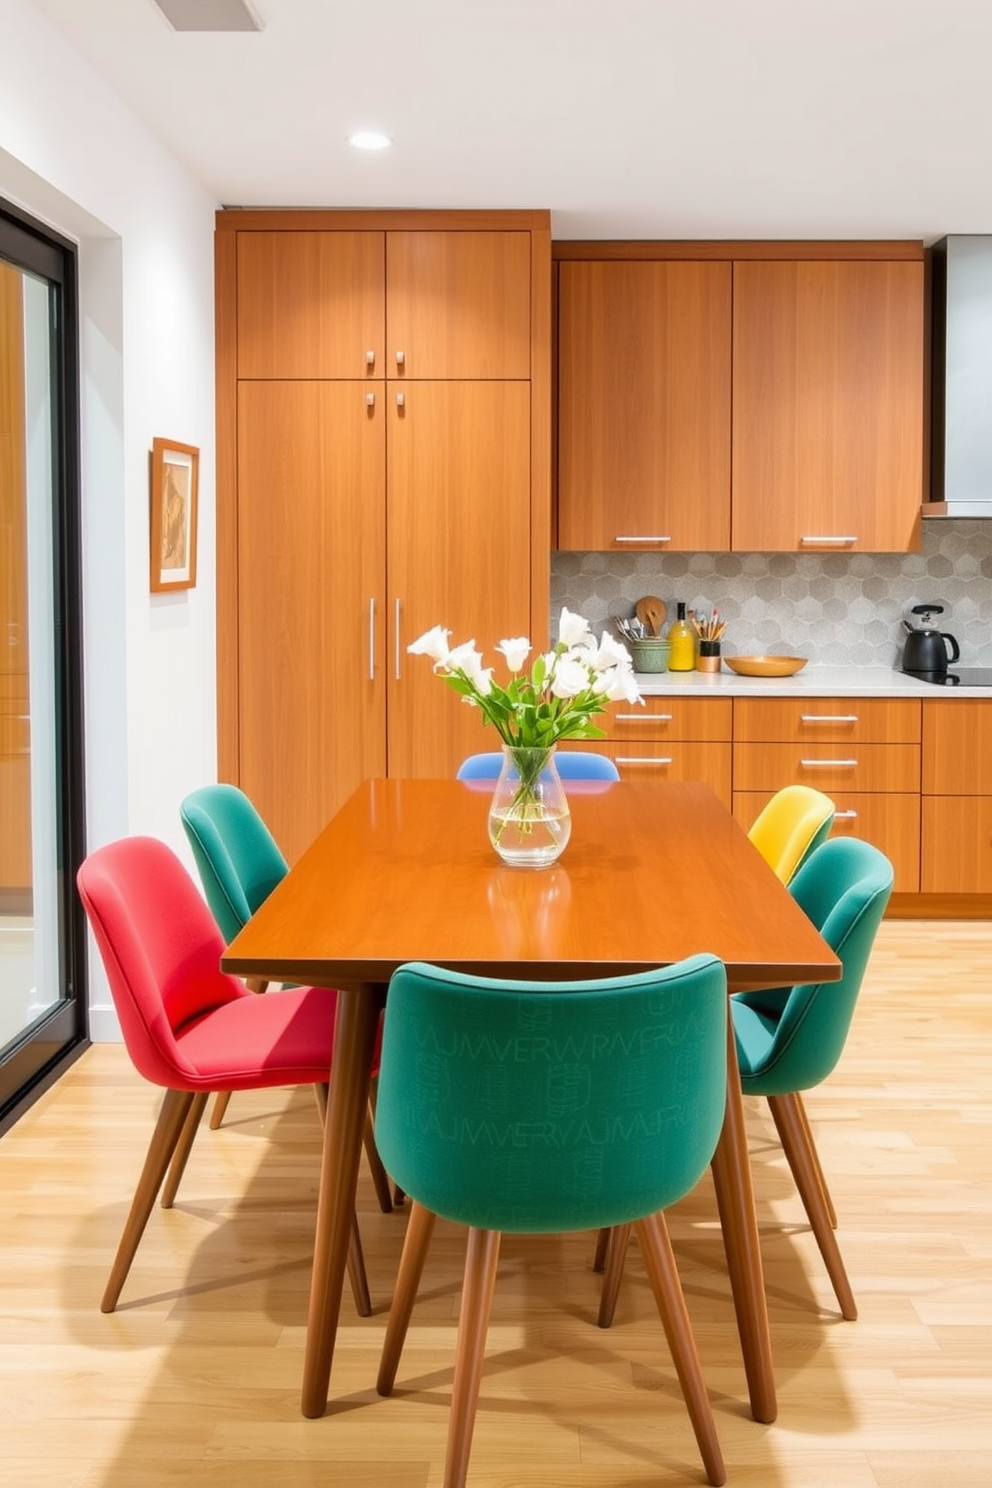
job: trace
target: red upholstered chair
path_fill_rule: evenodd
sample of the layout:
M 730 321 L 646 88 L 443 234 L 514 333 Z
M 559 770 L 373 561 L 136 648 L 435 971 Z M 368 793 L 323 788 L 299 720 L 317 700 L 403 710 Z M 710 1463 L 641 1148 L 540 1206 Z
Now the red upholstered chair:
M 310 1085 L 326 1088 L 333 1046 L 337 993 L 313 987 L 282 990 L 278 995 L 259 997 L 219 968 L 225 944 L 211 912 L 181 862 L 165 844 L 148 837 L 133 837 L 112 843 L 91 853 L 79 869 L 76 883 L 107 974 L 127 1050 L 138 1072 L 166 1093 L 101 1304 L 104 1313 L 115 1308 L 154 1203 L 181 1138 L 192 1142 L 196 1122 L 187 1120 L 196 1105 L 198 1117 L 211 1091 Z M 358 1312 L 367 1316 L 371 1310 L 357 1226 L 353 1225 L 349 1269 Z

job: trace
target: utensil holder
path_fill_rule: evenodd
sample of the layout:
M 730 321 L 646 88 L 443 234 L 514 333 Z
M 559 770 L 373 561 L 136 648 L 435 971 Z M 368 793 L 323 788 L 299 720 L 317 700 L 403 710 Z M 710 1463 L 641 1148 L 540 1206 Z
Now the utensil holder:
M 625 644 L 631 655 L 635 672 L 648 673 L 660 673 L 668 670 L 669 654 L 669 643 L 667 639 L 655 638 L 645 638 L 640 640 L 626 639 Z
M 719 672 L 721 668 L 721 643 L 717 640 L 700 640 L 696 666 L 698 671 L 713 673 Z

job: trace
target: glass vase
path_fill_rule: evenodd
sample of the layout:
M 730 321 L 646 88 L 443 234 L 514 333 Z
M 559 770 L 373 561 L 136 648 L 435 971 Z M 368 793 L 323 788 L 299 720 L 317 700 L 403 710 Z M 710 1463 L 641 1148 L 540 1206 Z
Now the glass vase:
M 555 862 L 568 843 L 571 829 L 571 818 L 567 798 L 556 766 L 554 746 L 543 748 L 504 745 L 502 766 L 489 812 L 488 826 L 490 841 L 505 864 L 539 869 Z

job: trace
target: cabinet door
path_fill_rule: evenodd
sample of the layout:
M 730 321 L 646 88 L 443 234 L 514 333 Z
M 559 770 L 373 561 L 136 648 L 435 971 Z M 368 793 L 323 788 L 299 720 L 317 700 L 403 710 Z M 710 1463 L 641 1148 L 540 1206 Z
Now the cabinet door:
M 920 505 L 923 493 L 922 445 L 924 300 L 922 263 L 909 261 L 736 262 L 734 266 L 733 443 L 732 546 L 737 551 L 917 551 L 920 546 Z
M 558 529 L 561 550 L 728 550 L 730 543 L 731 333 L 731 266 L 726 262 L 562 262 L 559 272 L 559 410 Z
M 831 836 L 854 836 L 867 840 L 884 852 L 893 864 L 896 892 L 917 893 L 920 888 L 920 796 L 915 793 L 852 793 L 845 790 L 832 793 L 837 810 Z M 773 793 L 734 791 L 733 813 L 743 829 L 748 830 Z
M 384 233 L 376 231 L 332 232 L 239 232 L 237 239 L 237 377 L 244 379 L 301 379 L 384 377 Z
M 926 702 L 923 706 L 923 790 L 925 794 L 948 796 L 957 794 L 973 796 L 992 795 L 992 701 L 982 699 L 962 700 L 956 699 L 952 702 Z
M 536 649 L 546 649 L 548 637 L 531 635 L 530 388 L 526 382 L 426 382 L 402 386 L 390 383 L 387 560 L 390 594 L 388 752 L 390 776 L 449 776 L 466 754 L 500 747 L 496 733 L 436 675 L 427 657 L 407 655 L 405 646 L 438 623 L 452 632 L 451 645 L 474 639 L 488 666 L 503 664 L 492 648 L 503 638 L 528 635 Z
M 921 887 L 924 892 L 963 894 L 992 894 L 992 796 L 947 795 L 943 796 L 924 796 L 922 806 L 922 856 Z
M 239 526 L 238 531 L 240 785 L 257 805 L 290 861 L 295 860 L 364 777 L 385 774 L 384 608 L 385 418 L 381 391 L 371 407 L 363 383 L 261 382 L 240 384 L 238 399 Z
M 387 376 L 408 379 L 529 379 L 531 375 L 531 236 L 529 232 L 471 231 L 390 231 L 386 244 Z

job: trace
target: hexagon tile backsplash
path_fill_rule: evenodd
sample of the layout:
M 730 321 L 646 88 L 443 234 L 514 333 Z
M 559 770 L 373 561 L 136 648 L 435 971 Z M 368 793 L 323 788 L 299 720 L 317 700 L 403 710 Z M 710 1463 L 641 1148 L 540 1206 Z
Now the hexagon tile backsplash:
M 727 624 L 723 645 L 727 654 L 795 654 L 821 665 L 896 665 L 900 656 L 904 633 L 901 622 L 915 604 L 931 600 L 944 605 L 939 627 L 954 634 L 961 648 L 961 665 L 992 665 L 992 520 L 925 519 L 920 554 L 871 554 L 703 553 L 695 554 L 554 552 L 551 565 L 551 615 L 554 629 L 562 605 L 584 616 L 597 634 L 615 614 L 630 616 L 637 599 L 650 593 L 664 600 L 673 619 L 677 599 L 706 614 L 716 607 Z

